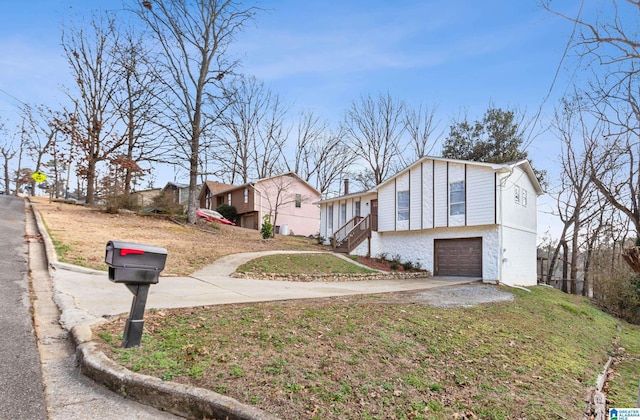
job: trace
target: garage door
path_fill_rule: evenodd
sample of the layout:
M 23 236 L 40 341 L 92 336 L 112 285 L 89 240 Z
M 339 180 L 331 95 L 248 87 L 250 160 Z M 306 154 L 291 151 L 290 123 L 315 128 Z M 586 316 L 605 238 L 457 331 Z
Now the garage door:
M 466 238 L 462 239 L 451 239 L 435 240 L 435 276 L 457 276 L 482 277 L 482 238 Z

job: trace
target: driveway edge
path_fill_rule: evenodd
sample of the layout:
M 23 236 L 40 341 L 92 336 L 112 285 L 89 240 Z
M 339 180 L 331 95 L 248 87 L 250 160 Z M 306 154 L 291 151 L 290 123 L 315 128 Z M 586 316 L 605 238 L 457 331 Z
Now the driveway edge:
M 133 372 L 117 364 L 97 348 L 90 325 L 105 320 L 92 317 L 82 324 L 76 325 L 70 329 L 63 323 L 64 328 L 68 330 L 75 346 L 77 363 L 82 373 L 111 390 L 133 400 L 179 416 L 195 419 L 209 418 L 213 419 L 248 420 L 276 420 L 276 417 L 257 408 L 241 403 L 234 399 L 205 389 L 161 380 L 157 378 Z M 40 213 L 30 204 L 39 232 L 44 243 L 50 280 L 54 283 L 55 272 L 57 268 L 63 269 L 67 266 L 58 262 L 53 243 L 45 227 Z M 60 319 L 63 320 L 70 312 L 77 311 L 74 303 L 65 295 L 56 290 L 52 283 L 55 302 L 60 311 Z

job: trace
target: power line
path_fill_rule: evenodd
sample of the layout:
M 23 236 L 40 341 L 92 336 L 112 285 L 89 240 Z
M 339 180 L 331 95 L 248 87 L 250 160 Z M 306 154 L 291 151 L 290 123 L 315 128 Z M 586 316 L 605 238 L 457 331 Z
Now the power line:
M 536 126 L 541 114 L 543 106 L 548 100 L 556 83 L 561 69 L 564 61 L 573 43 L 573 41 L 584 5 L 584 0 L 582 0 L 576 18 L 572 20 L 574 23 L 573 27 L 572 32 L 568 40 L 555 72 L 554 76 L 550 85 L 547 93 L 543 99 L 539 107 L 534 119 L 531 130 L 527 139 L 527 144 L 529 144 L 531 140 L 531 136 L 535 126 Z

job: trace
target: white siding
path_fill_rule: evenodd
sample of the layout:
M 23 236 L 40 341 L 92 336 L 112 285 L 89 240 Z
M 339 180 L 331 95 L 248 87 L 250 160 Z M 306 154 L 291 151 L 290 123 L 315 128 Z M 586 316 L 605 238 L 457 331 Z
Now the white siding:
M 467 167 L 467 225 L 482 225 L 495 223 L 495 176 L 494 172 L 491 168 L 469 165 Z
M 448 224 L 448 192 L 447 169 L 447 163 L 445 162 L 436 161 L 434 171 L 434 183 L 435 189 L 434 193 L 435 199 L 435 227 L 446 227 Z
M 434 219 L 433 215 L 434 211 L 433 192 L 433 160 L 426 160 L 422 165 L 422 174 L 423 178 L 422 187 L 423 191 L 422 195 L 423 199 L 422 204 L 422 227 L 426 229 L 434 227 Z
M 482 247 L 483 281 L 493 283 L 499 280 L 500 272 L 499 262 L 500 258 L 499 231 L 497 226 L 485 226 L 483 227 L 468 227 L 437 229 L 418 232 L 391 232 L 379 233 L 373 232 L 371 242 L 371 256 L 377 257 L 384 253 L 389 257 L 400 254 L 402 262 L 410 261 L 414 263 L 420 263 L 421 267 L 434 273 L 434 240 L 439 239 L 482 237 Z M 366 255 L 368 247 L 366 241 L 351 252 L 355 255 Z M 534 265 L 534 279 L 535 277 L 535 263 Z
M 449 184 L 456 182 L 465 182 L 465 188 L 466 190 L 465 168 L 465 164 L 460 164 L 452 163 L 448 165 L 448 174 L 447 197 L 447 202 L 449 202 Z M 455 227 L 460 226 L 464 226 L 466 221 L 465 214 L 459 215 L 449 216 L 448 222 L 448 226 Z M 466 204 L 466 195 L 465 198 L 465 213 L 468 207 Z M 447 212 L 449 213 L 449 208 L 447 208 Z
M 409 191 L 410 172 L 407 172 L 402 175 L 398 176 L 395 181 L 396 186 L 395 187 L 396 194 L 400 191 Z M 397 210 L 398 212 L 397 203 L 397 197 L 395 194 L 396 199 L 396 203 L 393 216 L 395 221 L 395 230 L 409 230 L 409 220 L 403 220 L 401 221 L 397 220 Z M 409 205 L 411 210 L 411 199 L 410 199 Z M 411 211 L 410 212 L 409 218 L 411 214 Z
M 417 230 L 422 229 L 422 213 L 424 208 L 422 191 L 422 182 L 421 165 L 417 165 L 410 173 L 410 221 L 409 228 L 412 230 Z
M 502 277 L 501 281 L 507 284 L 511 285 L 532 286 L 537 284 L 536 261 L 536 233 L 507 227 L 503 227 L 502 237 L 503 236 Z
M 502 200 L 502 225 L 532 232 L 537 232 L 537 197 L 533 186 L 527 174 L 519 167 L 515 167 L 512 173 L 507 175 L 503 175 L 501 180 Z M 520 203 L 515 203 L 515 190 L 517 186 L 520 190 Z M 522 190 L 527 191 L 527 203 L 526 208 L 522 203 Z
M 391 231 L 395 230 L 396 210 L 395 184 L 394 182 L 390 182 L 378 190 L 378 227 L 379 231 Z

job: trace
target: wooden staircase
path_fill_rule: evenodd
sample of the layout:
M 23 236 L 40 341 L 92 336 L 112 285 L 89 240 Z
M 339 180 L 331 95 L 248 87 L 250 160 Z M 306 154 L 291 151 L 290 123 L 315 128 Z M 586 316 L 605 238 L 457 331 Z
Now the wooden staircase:
M 349 221 L 334 233 L 333 248 L 334 252 L 349 253 L 356 247 L 366 239 L 371 238 L 371 215 L 365 217 L 357 216 Z

